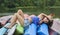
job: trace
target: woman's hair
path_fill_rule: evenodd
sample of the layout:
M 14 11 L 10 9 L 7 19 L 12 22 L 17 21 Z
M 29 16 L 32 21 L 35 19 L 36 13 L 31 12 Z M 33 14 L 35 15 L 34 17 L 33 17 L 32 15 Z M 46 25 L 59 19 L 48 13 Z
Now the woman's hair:
M 47 24 L 50 28 L 51 27 L 53 23 L 53 20 L 49 20 Z
M 49 14 L 52 16 L 55 16 L 55 14 L 53 13 Z
M 0 28 L 2 28 L 1 21 L 0 23 Z
M 50 27 L 52 26 L 53 22 L 53 20 L 51 20 L 48 18 L 47 17 L 48 21 L 47 25 Z M 52 16 L 55 16 L 55 14 L 53 13 L 49 14 Z

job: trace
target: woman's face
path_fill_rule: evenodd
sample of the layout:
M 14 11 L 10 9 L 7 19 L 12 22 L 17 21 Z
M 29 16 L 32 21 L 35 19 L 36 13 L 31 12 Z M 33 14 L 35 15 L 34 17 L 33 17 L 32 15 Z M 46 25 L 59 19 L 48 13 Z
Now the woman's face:
M 43 20 L 43 22 L 48 23 L 49 20 L 45 17 Z
M 28 18 L 30 16 L 28 14 L 24 14 L 24 18 Z

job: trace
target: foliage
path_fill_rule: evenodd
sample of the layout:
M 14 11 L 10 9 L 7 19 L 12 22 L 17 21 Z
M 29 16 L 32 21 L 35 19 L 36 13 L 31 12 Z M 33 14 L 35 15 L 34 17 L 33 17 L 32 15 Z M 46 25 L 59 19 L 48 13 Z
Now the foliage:
M 47 15 L 48 14 L 54 11 L 54 14 L 55 12 L 58 16 L 59 15 L 58 12 L 59 14 L 60 8 L 59 9 L 60 5 L 59 2 L 60 4 L 60 0 L 0 0 L 0 13 L 9 12 L 15 12 L 19 9 L 21 9 L 25 12 L 27 13 L 28 12 L 35 13 L 35 14 L 39 13 L 43 12 L 46 13 L 47 11 Z M 58 8 L 53 7 L 55 6 L 59 6 Z M 56 13 L 57 11 L 58 13 Z M 51 7 L 52 7 L 52 8 L 51 9 Z M 36 13 L 36 12 L 37 12 L 38 13 Z

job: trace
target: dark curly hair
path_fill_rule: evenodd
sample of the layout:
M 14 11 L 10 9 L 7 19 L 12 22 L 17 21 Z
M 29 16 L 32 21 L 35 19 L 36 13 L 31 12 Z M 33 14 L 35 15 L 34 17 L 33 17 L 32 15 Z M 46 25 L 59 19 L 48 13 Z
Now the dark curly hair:
M 53 23 L 53 20 L 49 20 L 47 24 L 50 28 L 51 27 Z

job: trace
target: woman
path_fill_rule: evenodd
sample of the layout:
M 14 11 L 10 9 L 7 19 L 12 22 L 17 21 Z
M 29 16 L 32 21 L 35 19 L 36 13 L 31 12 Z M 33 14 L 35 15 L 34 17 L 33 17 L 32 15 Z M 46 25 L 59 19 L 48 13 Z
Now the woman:
M 53 15 L 54 14 L 47 15 L 43 13 L 37 16 L 40 18 L 40 21 L 38 28 L 37 35 L 49 35 L 48 27 L 50 27 L 52 21 Z M 41 19 L 41 17 L 42 17 L 44 18 Z M 42 16 L 40 15 L 44 15 Z
M 11 27 L 15 24 L 17 20 L 21 23 L 21 26 L 24 26 L 24 20 L 26 19 L 30 20 L 28 21 L 31 22 L 31 19 L 28 14 L 25 14 L 21 11 L 23 10 L 18 10 L 18 12 L 14 14 L 10 21 L 10 26 L 7 26 L 7 28 L 13 28 Z M 25 23 L 25 25 L 26 25 L 26 24 Z

